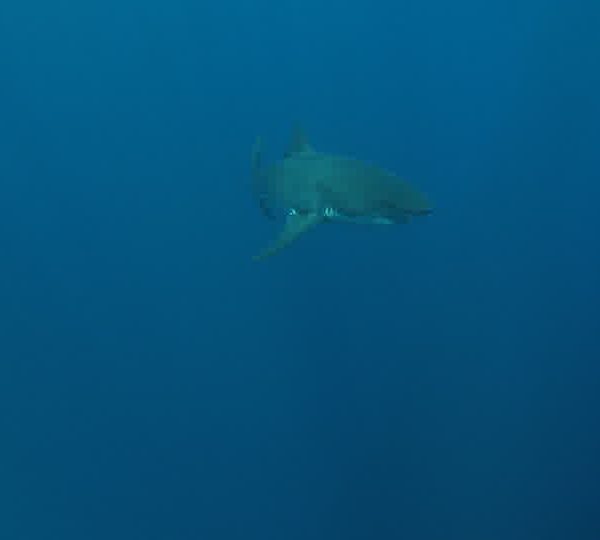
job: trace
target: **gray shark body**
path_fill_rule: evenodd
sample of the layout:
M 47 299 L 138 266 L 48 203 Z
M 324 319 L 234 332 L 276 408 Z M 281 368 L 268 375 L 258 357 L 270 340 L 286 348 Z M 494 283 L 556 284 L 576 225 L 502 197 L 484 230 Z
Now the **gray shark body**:
M 308 143 L 302 132 L 297 131 L 293 139 L 290 148 L 283 159 L 268 167 L 262 165 L 260 139 L 255 145 L 252 155 L 254 187 L 255 193 L 265 214 L 271 217 L 283 212 L 286 220 L 283 230 L 276 241 L 254 259 L 260 260 L 278 252 L 316 225 L 329 222 L 342 222 L 376 224 L 388 224 L 407 223 L 412 216 L 428 214 L 432 209 L 425 195 L 391 173 L 372 165 L 352 158 L 316 152 Z

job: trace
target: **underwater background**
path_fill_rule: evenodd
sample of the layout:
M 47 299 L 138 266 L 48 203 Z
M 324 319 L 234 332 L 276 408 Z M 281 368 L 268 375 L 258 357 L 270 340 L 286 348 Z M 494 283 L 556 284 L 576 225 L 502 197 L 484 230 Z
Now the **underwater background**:
M 600 539 L 600 3 L 589 0 L 395 1 L 327 0 L 143 1 L 5 0 L 0 6 L 0 540 L 212 539 Z M 267 161 L 281 158 L 295 124 L 301 123 L 317 150 L 353 156 L 385 166 L 429 194 L 436 210 L 430 215 L 398 227 L 324 226 L 262 264 L 251 260 L 275 235 L 278 227 L 263 217 L 251 192 L 250 151 L 257 135 L 264 137 Z

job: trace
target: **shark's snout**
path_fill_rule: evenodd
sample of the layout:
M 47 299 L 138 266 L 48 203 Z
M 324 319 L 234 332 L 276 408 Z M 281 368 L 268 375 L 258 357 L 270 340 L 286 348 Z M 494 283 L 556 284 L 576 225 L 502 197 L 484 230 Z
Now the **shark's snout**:
M 406 197 L 399 201 L 395 201 L 391 203 L 388 202 L 385 206 L 386 210 L 392 215 L 405 216 L 424 216 L 429 214 L 433 211 L 433 207 L 429 203 L 425 197 L 419 194 L 412 193 L 410 197 Z
M 411 215 L 416 216 L 424 216 L 430 214 L 433 210 L 433 208 L 429 201 L 427 197 L 421 193 L 414 191 L 412 195 L 408 200 L 406 205 L 406 209 Z
M 433 212 L 433 208 L 431 207 L 426 207 L 412 211 L 413 215 L 419 216 L 423 216 L 431 214 Z

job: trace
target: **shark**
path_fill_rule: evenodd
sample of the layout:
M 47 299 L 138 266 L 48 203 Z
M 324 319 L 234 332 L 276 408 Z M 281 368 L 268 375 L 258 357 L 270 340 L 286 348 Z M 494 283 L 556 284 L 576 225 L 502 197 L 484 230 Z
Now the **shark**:
M 281 251 L 309 231 L 320 225 L 328 223 L 347 223 L 388 225 L 408 223 L 413 217 L 427 215 L 433 210 L 426 195 L 394 174 L 372 164 L 350 157 L 319 152 L 314 149 L 301 128 L 297 127 L 294 131 L 287 151 L 282 159 L 268 166 L 263 165 L 263 140 L 258 136 L 252 150 L 251 161 L 254 193 L 264 214 L 274 220 L 279 214 L 285 217 L 283 228 L 276 239 L 264 249 L 252 258 L 256 261 L 261 261 Z

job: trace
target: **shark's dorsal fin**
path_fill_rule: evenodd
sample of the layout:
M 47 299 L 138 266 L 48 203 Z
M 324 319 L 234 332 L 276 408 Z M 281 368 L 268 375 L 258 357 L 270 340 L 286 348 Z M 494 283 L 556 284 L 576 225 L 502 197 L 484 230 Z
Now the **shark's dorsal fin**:
M 256 261 L 260 261 L 278 252 L 289 245 L 307 231 L 323 221 L 323 216 L 314 213 L 302 214 L 294 212 L 289 214 L 286 220 L 284 228 L 274 243 L 252 259 Z
M 291 141 L 288 149 L 286 153 L 286 157 L 290 156 L 297 153 L 314 152 L 314 150 L 310 144 L 303 130 L 300 126 L 296 126 L 293 132 Z

